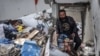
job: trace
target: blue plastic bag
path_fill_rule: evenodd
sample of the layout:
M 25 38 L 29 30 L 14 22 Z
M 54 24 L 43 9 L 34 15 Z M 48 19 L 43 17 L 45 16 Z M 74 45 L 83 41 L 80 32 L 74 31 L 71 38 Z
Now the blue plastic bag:
M 35 41 L 25 41 L 25 42 L 21 50 L 21 55 L 24 56 L 40 56 L 40 48 L 36 43 Z
M 64 48 L 63 43 L 65 38 L 68 38 L 68 36 L 64 34 L 60 34 L 59 38 L 58 39 L 58 47 L 60 48 Z
M 6 38 L 0 38 L 0 44 L 13 44 L 14 42 L 13 41 Z

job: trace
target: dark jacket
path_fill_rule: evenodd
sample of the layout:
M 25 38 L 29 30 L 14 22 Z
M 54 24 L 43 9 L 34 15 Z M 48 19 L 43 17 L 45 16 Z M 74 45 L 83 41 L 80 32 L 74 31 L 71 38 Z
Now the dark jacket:
M 63 23 L 62 19 L 57 19 L 56 25 L 57 27 L 56 31 L 57 29 L 57 34 L 65 34 L 69 35 L 73 33 L 77 33 L 77 26 L 73 18 L 69 16 L 67 16 L 64 18 L 65 20 Z M 70 28 L 68 31 L 64 31 L 62 27 L 62 24 L 65 23 L 65 22 L 69 24 Z

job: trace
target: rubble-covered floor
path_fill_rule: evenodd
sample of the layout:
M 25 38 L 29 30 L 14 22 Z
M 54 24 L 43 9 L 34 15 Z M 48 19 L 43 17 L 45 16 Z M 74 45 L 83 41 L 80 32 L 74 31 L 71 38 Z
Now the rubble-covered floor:
M 36 13 L 29 15 L 19 18 L 20 19 L 22 20 L 23 24 L 27 26 L 29 30 L 30 29 L 35 28 L 35 30 L 34 30 L 29 34 L 31 35 L 27 37 L 31 38 L 33 39 L 30 39 L 34 41 L 35 39 L 38 45 L 39 46 L 43 47 L 40 49 L 42 49 L 41 54 L 41 56 L 70 56 L 68 54 L 63 52 L 58 49 L 56 45 L 54 46 L 56 47 L 52 48 L 49 49 L 51 42 L 50 43 L 51 39 L 50 37 L 52 36 L 50 36 L 51 32 L 56 28 L 51 26 L 54 25 L 52 23 L 52 19 L 49 18 L 47 21 L 42 21 L 45 19 L 41 18 L 41 12 L 37 13 Z M 82 43 L 82 48 L 79 49 L 78 53 L 82 56 L 90 56 L 94 55 L 94 51 L 95 53 L 94 48 L 94 41 L 90 41 L 92 40 L 89 41 L 85 43 Z M 82 37 L 81 32 L 82 34 L 82 30 L 81 27 L 82 29 L 81 22 L 77 22 L 77 27 L 79 28 L 79 32 L 78 33 L 80 37 Z M 23 38 L 22 39 L 18 40 L 20 39 L 15 40 L 15 43 L 23 45 L 25 40 L 27 39 Z M 22 50 L 17 49 L 16 46 L 12 45 L 10 46 L 15 48 L 12 49 L 14 50 L 8 50 L 8 52 L 9 54 L 9 51 L 13 51 L 16 50 L 17 52 L 15 52 L 18 56 L 19 56 L 20 52 L 19 54 L 17 53 L 21 51 Z M 41 33 L 38 28 L 37 30 L 37 25 L 40 24 L 44 25 L 43 31 Z M 4 54 L 1 52 L 5 52 L 6 54 L 4 55 L 7 55 L 6 51 L 7 50 L 5 50 L 1 51 L 0 53 Z M 51 13 L 51 9 L 49 9 L 48 12 Z M 3 49 L 2 47 L 3 45 L 2 46 L 1 44 L 0 49 Z M 4 47 L 4 49 L 7 48 L 8 47 Z M 69 11 L 70 14 L 68 15 L 72 15 L 71 14 Z M 75 17 L 75 16 L 73 17 L 77 18 L 79 17 Z M 27 31 L 27 29 L 24 30 Z M 12 53 L 14 52 L 11 52 L 11 54 Z M 75 14 L 74 12 L 73 16 L 74 14 Z M 54 35 L 53 37 L 55 37 Z M 53 41 L 55 42 L 57 41 Z M 56 43 L 52 43 L 54 44 Z M 21 41 L 23 42 L 20 42 Z

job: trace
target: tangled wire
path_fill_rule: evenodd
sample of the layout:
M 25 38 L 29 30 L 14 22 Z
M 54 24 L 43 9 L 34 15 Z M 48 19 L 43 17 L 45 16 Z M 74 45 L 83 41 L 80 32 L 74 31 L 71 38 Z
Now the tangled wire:
M 14 46 L 10 48 L 9 49 L 6 45 L 4 46 L 0 45 L 0 56 L 21 56 L 20 51 L 20 49 L 15 47 L 16 46 Z

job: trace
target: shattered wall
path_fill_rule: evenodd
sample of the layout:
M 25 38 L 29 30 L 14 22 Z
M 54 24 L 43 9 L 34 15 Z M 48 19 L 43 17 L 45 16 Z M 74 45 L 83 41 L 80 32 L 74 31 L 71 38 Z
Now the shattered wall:
M 0 20 L 11 19 L 15 19 L 21 17 L 25 15 L 28 15 L 33 13 L 36 12 L 35 7 L 34 1 L 36 0 L 0 0 Z M 45 9 L 49 9 L 50 8 L 49 5 L 45 4 L 44 1 L 45 0 L 39 0 L 38 3 L 37 7 L 37 11 L 41 11 Z
M 96 54 L 96 56 L 100 56 L 99 54 L 100 52 L 100 7 L 99 0 L 91 0 L 91 9 L 92 17 L 94 25 L 95 35 L 94 39 L 95 41 Z
M 93 40 L 94 36 L 94 29 L 93 31 L 94 27 L 93 29 L 93 24 L 90 11 L 87 7 L 86 12 L 85 24 L 85 28 L 84 33 L 85 31 L 84 36 L 84 41 L 83 42 L 85 43 L 91 41 L 89 40 Z
M 88 2 L 90 0 L 54 0 L 58 3 L 71 3 L 82 2 Z

